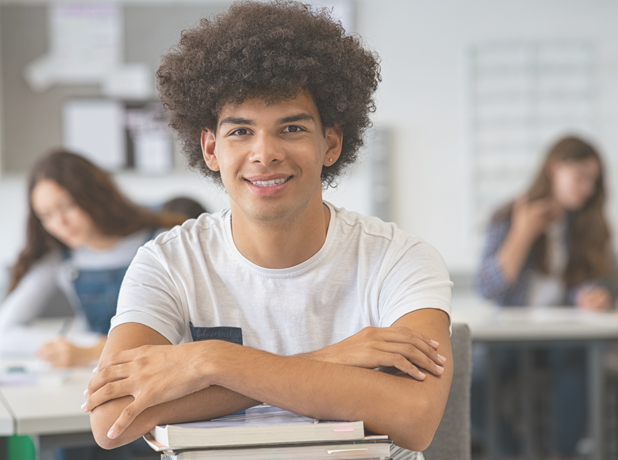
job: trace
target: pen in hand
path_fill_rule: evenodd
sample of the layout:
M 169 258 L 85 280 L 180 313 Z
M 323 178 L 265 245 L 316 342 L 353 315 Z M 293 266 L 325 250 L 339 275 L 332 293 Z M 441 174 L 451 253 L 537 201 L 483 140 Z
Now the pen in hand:
M 66 336 L 71 328 L 72 322 L 73 322 L 73 318 L 67 318 L 63 323 L 58 333 L 58 336 L 62 338 L 66 337 Z

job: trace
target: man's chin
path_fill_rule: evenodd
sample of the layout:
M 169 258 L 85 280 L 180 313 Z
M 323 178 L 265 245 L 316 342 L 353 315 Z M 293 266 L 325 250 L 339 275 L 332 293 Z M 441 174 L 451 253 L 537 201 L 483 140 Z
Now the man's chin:
M 305 207 L 289 203 L 279 202 L 275 202 L 275 200 L 270 200 L 266 199 L 264 202 L 253 205 L 247 212 L 248 217 L 256 222 L 273 225 L 286 223 L 293 220 L 299 216 L 305 208 Z

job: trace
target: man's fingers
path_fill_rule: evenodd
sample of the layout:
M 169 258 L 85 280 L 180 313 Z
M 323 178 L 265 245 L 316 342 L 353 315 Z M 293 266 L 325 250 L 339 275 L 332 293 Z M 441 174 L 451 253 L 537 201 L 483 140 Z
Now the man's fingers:
M 96 391 L 91 392 L 89 387 L 86 394 L 87 398 L 86 402 L 82 405 L 82 410 L 85 412 L 89 412 L 100 405 L 108 401 L 132 394 L 132 389 L 129 380 L 124 379 L 122 380 L 114 381 L 106 384 Z
M 413 343 L 401 344 L 404 345 L 401 349 L 406 357 L 410 358 L 416 356 L 421 356 L 421 358 L 428 358 L 427 364 L 433 364 L 442 365 L 446 360 L 446 358 L 438 353 L 437 350 L 432 347 L 428 346 L 425 342 L 419 339 L 417 339 L 412 342 Z M 415 363 L 420 364 L 423 368 L 422 363 Z
M 132 361 L 143 347 L 138 348 L 130 349 L 110 354 L 105 360 L 106 361 L 101 361 L 97 367 L 97 373 L 104 369 L 112 366 L 116 366 L 122 364 Z
M 420 339 L 433 349 L 438 349 L 439 343 L 422 334 L 421 334 L 403 326 L 399 327 L 377 328 L 384 336 L 384 340 L 391 342 L 411 343 L 417 339 Z
M 426 370 L 435 375 L 440 375 L 444 372 L 444 368 L 434 361 L 434 359 L 425 354 L 423 351 L 417 349 L 416 347 L 404 344 L 390 343 L 383 346 L 382 350 L 392 356 L 399 356 L 402 360 Z M 408 371 L 397 366 L 397 367 L 404 372 L 408 373 Z
M 133 402 L 126 406 L 108 432 L 107 435 L 108 438 L 113 439 L 121 435 L 126 429 L 135 419 L 140 413 L 148 407 L 141 407 L 141 400 L 138 396 Z
M 383 361 L 390 364 L 383 364 L 382 367 L 393 367 L 398 369 L 402 372 L 408 375 L 417 380 L 421 381 L 425 379 L 426 375 L 422 372 L 414 365 L 404 357 L 398 354 L 385 353 L 383 357 Z
M 444 368 L 440 364 L 444 364 L 445 358 L 432 350 L 434 356 L 429 355 L 425 352 L 414 347 L 407 347 L 403 351 L 405 357 L 411 361 L 414 364 L 428 371 L 437 376 L 442 374 L 444 372 Z
M 435 363 L 439 365 L 444 364 L 446 358 L 438 353 L 436 349 L 432 347 L 428 347 L 424 341 L 416 341 L 416 343 L 413 343 L 412 346 L 423 353 Z
M 124 379 L 130 376 L 129 369 L 127 363 L 104 368 L 98 371 L 88 384 L 87 393 L 91 395 L 109 383 Z

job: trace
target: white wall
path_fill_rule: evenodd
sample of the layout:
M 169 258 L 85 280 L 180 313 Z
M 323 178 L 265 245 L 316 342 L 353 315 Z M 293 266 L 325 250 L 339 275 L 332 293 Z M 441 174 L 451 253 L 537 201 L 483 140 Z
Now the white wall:
M 597 47 L 599 90 L 597 99 L 598 139 L 610 167 L 609 176 L 610 188 L 618 179 L 618 26 L 618 2 L 605 0 L 443 0 L 430 2 L 419 0 L 387 1 L 360 0 L 358 4 L 358 32 L 369 46 L 381 54 L 383 81 L 378 94 L 378 109 L 374 119 L 381 124 L 391 126 L 395 133 L 395 219 L 402 227 L 423 237 L 438 248 L 453 271 L 471 270 L 476 264 L 479 229 L 473 229 L 470 163 L 466 149 L 464 122 L 465 105 L 463 53 L 470 44 L 490 40 L 585 39 Z M 618 230 L 618 214 L 615 209 L 616 199 L 612 198 L 609 209 L 614 226 Z
M 575 38 L 588 40 L 596 46 L 598 53 L 599 96 L 597 100 L 598 138 L 610 168 L 609 180 L 612 190 L 618 190 L 613 184 L 618 178 L 618 32 L 618 3 L 608 0 L 444 0 L 435 2 L 416 0 L 357 0 L 357 30 L 367 45 L 381 55 L 383 80 L 378 95 L 378 110 L 374 117 L 375 123 L 393 130 L 394 219 L 403 228 L 421 236 L 437 247 L 453 271 L 469 271 L 475 266 L 480 229 L 473 228 L 470 165 L 466 148 L 464 111 L 465 107 L 463 52 L 469 44 L 491 40 L 514 39 L 552 39 Z M 194 172 L 163 179 L 121 175 L 118 179 L 121 186 L 135 199 L 142 202 L 153 202 L 183 192 L 213 200 L 211 207 L 215 209 L 225 203 L 225 196 L 215 193 Z M 0 265 L 10 263 L 20 244 L 24 212 L 23 179 L 3 176 L 0 180 Z M 366 208 L 365 195 L 358 193 L 358 181 L 343 183 L 339 193 L 327 195 L 336 204 L 361 211 Z M 618 229 L 618 211 L 613 197 L 609 209 L 614 225 Z

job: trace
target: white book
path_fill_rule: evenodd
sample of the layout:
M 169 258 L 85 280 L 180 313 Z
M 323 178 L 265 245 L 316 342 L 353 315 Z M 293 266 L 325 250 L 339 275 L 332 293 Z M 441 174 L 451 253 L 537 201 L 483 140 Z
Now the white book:
M 231 446 L 253 446 L 269 444 L 280 444 L 304 442 L 317 442 L 362 440 L 364 436 L 364 427 L 362 421 L 351 422 L 321 421 L 302 416 L 272 406 L 260 405 L 246 410 L 240 413 L 206 421 L 175 424 L 155 427 L 150 433 L 154 439 L 166 449 L 178 450 L 176 449 Z
M 313 460 L 355 460 L 386 459 L 390 458 L 391 441 L 386 440 L 373 440 L 350 441 L 343 443 L 330 443 L 282 445 L 277 445 L 237 448 L 217 448 L 193 450 L 166 451 L 162 455 L 162 460 L 288 460 L 292 459 Z

